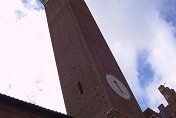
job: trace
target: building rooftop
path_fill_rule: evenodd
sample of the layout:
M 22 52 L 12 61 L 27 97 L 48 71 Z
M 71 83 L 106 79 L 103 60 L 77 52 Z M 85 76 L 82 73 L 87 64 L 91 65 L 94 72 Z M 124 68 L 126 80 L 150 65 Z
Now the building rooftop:
M 25 109 L 23 110 L 27 111 L 31 112 L 31 111 L 36 114 L 41 114 L 46 116 L 50 116 L 60 118 L 73 118 L 73 117 L 60 113 L 57 112 L 49 109 L 44 108 L 40 106 L 29 103 L 26 102 L 18 99 L 14 98 L 11 97 L 0 93 L 0 104 L 2 104 L 2 103 L 8 106 L 10 105 L 11 106 L 15 106 L 15 108 Z

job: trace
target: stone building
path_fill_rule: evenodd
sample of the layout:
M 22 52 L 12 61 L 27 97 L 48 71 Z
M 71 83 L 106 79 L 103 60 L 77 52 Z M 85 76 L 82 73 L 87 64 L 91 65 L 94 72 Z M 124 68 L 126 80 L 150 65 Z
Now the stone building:
M 45 108 L 40 107 L 36 105 L 25 102 L 8 96 L 1 94 L 0 95 L 0 118 L 73 118 L 73 117 L 56 112 Z
M 176 92 L 174 90 L 167 87 L 165 87 L 162 85 L 158 88 L 161 93 L 164 97 L 168 103 L 168 105 L 166 107 L 162 104 L 158 106 L 158 108 L 160 112 L 158 113 L 154 112 L 153 110 L 149 108 L 144 111 L 144 114 L 146 118 L 176 118 Z

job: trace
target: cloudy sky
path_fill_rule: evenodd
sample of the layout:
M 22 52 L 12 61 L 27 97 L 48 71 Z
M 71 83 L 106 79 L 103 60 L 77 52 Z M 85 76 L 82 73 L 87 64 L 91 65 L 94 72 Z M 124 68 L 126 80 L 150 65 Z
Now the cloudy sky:
M 85 0 L 92 13 L 119 65 L 131 88 L 142 110 L 144 110 L 149 107 L 157 111 L 157 106 L 161 103 L 167 104 L 166 102 L 158 90 L 159 85 L 164 84 L 176 90 L 176 20 L 176 0 Z M 66 113 L 59 83 L 59 79 L 54 58 L 52 47 L 49 34 L 44 8 L 38 0 L 1 0 L 0 9 L 0 29 L 1 33 L 0 38 L 0 52 L 1 56 L 0 60 L 0 93 L 4 94 L 50 109 L 64 113 Z

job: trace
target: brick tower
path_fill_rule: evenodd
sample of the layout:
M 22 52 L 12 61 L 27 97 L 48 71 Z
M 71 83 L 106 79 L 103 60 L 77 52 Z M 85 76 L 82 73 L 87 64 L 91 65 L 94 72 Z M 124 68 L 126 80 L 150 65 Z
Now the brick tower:
M 174 89 L 171 89 L 167 87 L 165 87 L 162 85 L 158 88 L 161 93 L 164 97 L 168 103 L 168 104 L 172 104 L 172 103 L 176 102 L 176 91 L 175 93 Z
M 163 118 L 176 118 L 176 93 L 174 89 L 171 89 L 167 87 L 165 87 L 162 85 L 158 88 L 161 93 L 164 97 L 168 103 L 168 105 L 166 107 L 162 104 L 159 105 L 158 108 L 162 117 Z
M 41 0 L 45 7 L 51 38 L 54 50 L 55 57 L 60 79 L 62 90 L 67 111 L 68 115 L 74 116 L 76 118 L 143 118 L 143 115 L 123 75 L 113 56 L 102 35 L 93 18 L 84 1 L 85 0 Z

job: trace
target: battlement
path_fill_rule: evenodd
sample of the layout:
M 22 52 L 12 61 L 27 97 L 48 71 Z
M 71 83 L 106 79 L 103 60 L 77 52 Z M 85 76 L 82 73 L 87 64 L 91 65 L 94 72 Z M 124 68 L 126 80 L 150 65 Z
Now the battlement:
M 174 90 L 169 88 L 170 87 L 165 87 L 162 85 L 158 88 L 161 93 L 164 97 L 168 103 L 169 104 L 170 104 L 174 102 L 176 102 L 176 92 Z

